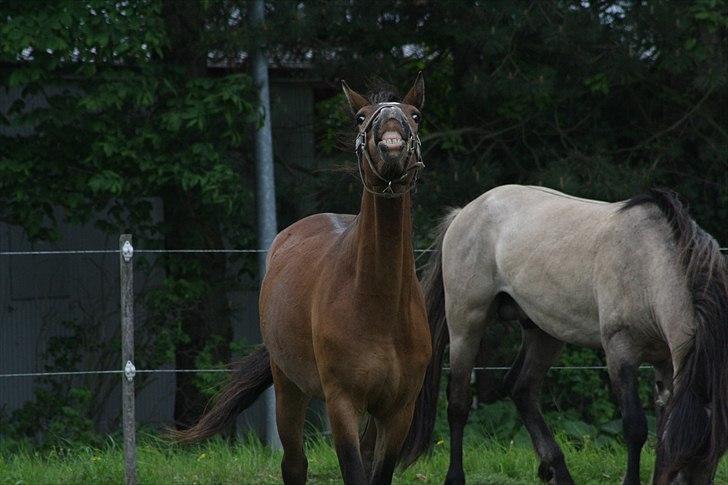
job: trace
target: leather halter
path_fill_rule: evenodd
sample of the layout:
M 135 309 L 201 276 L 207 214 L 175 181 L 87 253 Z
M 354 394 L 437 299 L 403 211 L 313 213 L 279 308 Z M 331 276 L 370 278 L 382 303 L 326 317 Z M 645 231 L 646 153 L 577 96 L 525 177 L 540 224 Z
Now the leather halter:
M 407 166 L 401 176 L 393 179 L 387 179 L 377 170 L 371 159 L 367 146 L 367 131 L 372 123 L 383 109 L 389 107 L 396 107 L 401 110 L 398 103 L 380 103 L 375 111 L 361 127 L 355 142 L 355 152 L 357 156 L 359 173 L 364 189 L 373 195 L 386 198 L 394 198 L 401 197 L 413 189 L 416 183 L 419 171 L 426 166 L 422 161 L 420 140 L 407 119 L 405 119 L 409 129 L 410 135 L 404 148 L 404 155 L 408 159 L 415 155 L 413 164 Z M 362 158 L 366 159 L 370 169 L 378 179 L 386 184 L 381 190 L 377 190 L 377 186 L 368 187 L 362 169 Z M 393 184 L 401 184 L 405 182 L 411 169 L 414 173 L 406 190 L 399 192 L 394 191 Z

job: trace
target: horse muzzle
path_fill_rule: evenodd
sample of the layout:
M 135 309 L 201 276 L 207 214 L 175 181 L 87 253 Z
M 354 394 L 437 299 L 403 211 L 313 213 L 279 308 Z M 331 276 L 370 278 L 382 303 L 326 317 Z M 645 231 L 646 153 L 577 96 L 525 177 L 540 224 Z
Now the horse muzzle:
M 406 167 L 410 153 L 409 148 L 411 144 L 412 133 L 407 124 L 403 122 L 397 114 L 394 114 L 388 118 L 384 118 L 382 122 L 375 124 L 375 133 L 377 134 L 375 140 L 378 153 L 384 163 L 382 168 L 382 172 L 401 173 Z M 380 119 L 388 114 L 384 112 L 380 115 Z

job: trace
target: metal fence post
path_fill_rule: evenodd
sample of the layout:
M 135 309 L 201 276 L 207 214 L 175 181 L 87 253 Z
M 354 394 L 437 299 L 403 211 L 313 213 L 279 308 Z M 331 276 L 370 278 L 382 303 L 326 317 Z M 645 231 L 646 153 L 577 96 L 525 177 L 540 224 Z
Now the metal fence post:
M 258 237 L 259 249 L 268 250 L 277 232 L 273 151 L 269 89 L 268 60 L 261 46 L 256 45 L 252 57 L 253 78 L 258 90 L 259 101 L 263 116 L 262 124 L 256 132 L 255 139 L 256 161 L 256 189 Z M 276 416 L 275 394 L 272 386 L 265 391 L 264 397 L 266 405 L 266 442 L 272 447 L 278 449 L 282 448 L 277 431 Z M 257 0 L 251 5 L 250 20 L 253 28 L 262 28 L 265 21 L 265 0 Z M 266 254 L 262 252 L 258 256 L 260 280 L 266 271 Z
M 120 303 L 122 350 L 122 364 L 124 371 L 122 378 L 122 409 L 125 481 L 126 485 L 136 485 L 135 430 L 135 393 L 133 380 L 135 375 L 134 358 L 134 306 L 133 283 L 133 255 L 132 236 L 128 234 L 120 235 L 119 243 L 120 253 Z

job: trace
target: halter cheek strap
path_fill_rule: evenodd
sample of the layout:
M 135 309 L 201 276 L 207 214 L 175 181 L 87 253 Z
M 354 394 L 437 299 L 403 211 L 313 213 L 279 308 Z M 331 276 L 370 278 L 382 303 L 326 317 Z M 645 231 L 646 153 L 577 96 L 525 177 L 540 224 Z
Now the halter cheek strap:
M 414 154 L 414 162 L 406 167 L 403 174 L 399 177 L 392 179 L 388 179 L 382 176 L 371 159 L 367 146 L 367 131 L 374 120 L 385 107 L 398 107 L 398 103 L 381 103 L 375 111 L 361 127 L 355 142 L 355 152 L 357 156 L 359 173 L 364 189 L 368 192 L 380 197 L 391 198 L 401 197 L 413 189 L 416 184 L 419 170 L 425 167 L 421 154 L 421 144 L 418 134 L 417 136 L 409 123 L 405 118 L 410 130 L 410 135 L 404 148 L 404 154 L 409 160 Z M 385 183 L 381 190 L 377 190 L 377 186 L 368 186 L 363 173 L 362 164 L 362 159 L 366 160 L 370 169 L 378 179 Z M 405 190 L 400 192 L 394 192 L 393 184 L 402 184 L 407 180 L 408 174 L 414 169 L 414 174 Z

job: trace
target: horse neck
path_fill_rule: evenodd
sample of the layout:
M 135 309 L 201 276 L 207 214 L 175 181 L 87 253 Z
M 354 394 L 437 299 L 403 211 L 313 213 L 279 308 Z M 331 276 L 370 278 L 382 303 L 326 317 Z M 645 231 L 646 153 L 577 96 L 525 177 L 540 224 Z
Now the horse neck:
M 411 198 L 409 193 L 397 198 L 389 198 L 377 197 L 365 190 L 362 197 L 361 209 L 353 233 L 353 248 L 355 252 L 355 279 L 357 288 L 365 294 L 375 295 L 381 304 L 399 304 L 408 296 L 414 270 L 414 261 L 412 243 Z

